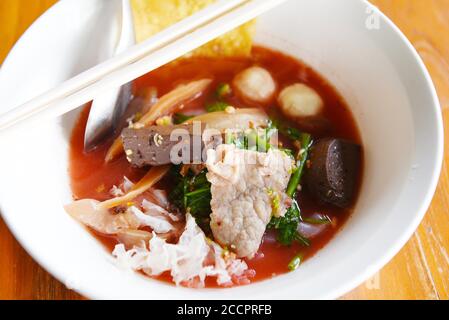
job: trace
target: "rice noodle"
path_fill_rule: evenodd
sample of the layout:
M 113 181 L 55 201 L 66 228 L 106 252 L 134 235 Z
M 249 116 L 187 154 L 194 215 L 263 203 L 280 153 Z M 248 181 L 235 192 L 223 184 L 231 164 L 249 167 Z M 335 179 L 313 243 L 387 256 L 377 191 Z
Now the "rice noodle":
M 158 276 L 165 272 L 169 271 L 174 281 L 177 285 L 189 285 L 196 284 L 196 286 L 204 287 L 204 282 L 207 276 L 215 276 L 219 285 L 231 285 L 233 277 L 242 277 L 248 271 L 248 267 L 244 261 L 234 258 L 231 254 L 226 256 L 222 248 L 217 244 L 207 239 L 202 231 L 196 223 L 194 218 L 187 214 L 186 227 L 177 244 L 170 244 L 154 233 L 152 238 L 149 243 L 149 250 L 142 247 L 136 247 L 127 251 L 122 243 L 116 246 L 113 253 L 119 266 L 127 270 L 141 270 L 151 276 Z M 208 258 L 211 254 L 214 256 L 213 263 L 207 263 Z
M 134 206 L 133 206 L 128 209 L 136 218 L 139 222 L 141 227 L 152 227 L 153 231 L 160 234 L 163 233 L 167 233 L 175 229 L 173 225 L 167 221 L 167 220 L 160 216 L 149 215 L 142 212 L 141 210 Z

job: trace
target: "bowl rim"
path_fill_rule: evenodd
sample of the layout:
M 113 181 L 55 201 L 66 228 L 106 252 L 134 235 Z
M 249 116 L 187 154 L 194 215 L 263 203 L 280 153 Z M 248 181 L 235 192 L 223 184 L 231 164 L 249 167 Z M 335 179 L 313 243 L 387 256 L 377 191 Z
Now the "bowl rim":
M 432 100 L 432 108 L 434 112 L 437 136 L 435 156 L 434 157 L 433 168 L 429 184 L 420 206 L 416 210 L 414 217 L 403 230 L 396 240 L 384 254 L 374 262 L 370 268 L 354 274 L 352 280 L 330 290 L 324 295 L 324 299 L 335 299 L 354 289 L 372 276 L 386 265 L 403 247 L 417 229 L 425 215 L 429 207 L 435 193 L 439 180 L 442 168 L 444 156 L 444 133 L 442 112 L 437 92 L 432 79 L 422 59 L 410 41 L 396 25 L 381 11 L 367 0 L 356 0 L 379 13 L 380 17 L 386 24 L 405 45 L 412 55 L 426 83 L 426 87 L 421 90 L 427 90 Z M 28 254 L 40 265 L 59 281 L 63 283 L 64 273 L 51 265 L 29 246 L 27 241 L 22 237 L 17 227 L 11 222 L 6 214 L 0 211 L 0 214 L 13 235 Z M 16 48 L 31 35 L 34 26 L 44 20 L 58 10 L 67 0 L 57 2 L 43 13 L 39 18 L 35 20 L 18 40 L 10 51 L 0 67 L 0 75 L 2 69 L 15 55 Z M 84 286 L 76 289 L 76 291 L 85 297 L 96 299 L 102 298 L 98 291 L 88 286 Z
M 428 188 L 419 208 L 417 208 L 414 219 L 410 222 L 407 228 L 403 230 L 401 235 L 384 255 L 370 268 L 362 272 L 351 281 L 337 289 L 334 290 L 327 296 L 332 297 L 340 297 L 361 285 L 365 281 L 373 276 L 395 257 L 411 238 L 423 220 L 429 208 L 435 194 L 441 174 L 444 157 L 444 127 L 441 106 L 433 80 L 423 60 L 416 49 L 411 42 L 397 25 L 383 12 L 368 0 L 359 0 L 368 7 L 376 11 L 387 25 L 403 42 L 414 58 L 426 82 L 427 87 L 422 90 L 428 90 L 432 100 L 432 108 L 434 109 L 436 117 L 435 121 L 437 134 L 436 149 L 433 166 L 433 170 Z

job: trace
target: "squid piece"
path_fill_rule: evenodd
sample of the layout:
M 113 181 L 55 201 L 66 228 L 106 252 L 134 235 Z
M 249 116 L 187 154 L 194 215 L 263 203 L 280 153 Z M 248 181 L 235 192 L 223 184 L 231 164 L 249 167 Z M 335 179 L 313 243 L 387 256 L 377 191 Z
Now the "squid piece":
M 77 201 L 65 206 L 66 212 L 76 220 L 100 233 L 110 235 L 116 234 L 124 230 L 131 229 L 137 229 L 140 225 L 140 223 L 136 217 L 131 213 L 115 214 L 111 213 L 108 209 L 101 206 L 99 201 L 89 199 L 85 199 Z

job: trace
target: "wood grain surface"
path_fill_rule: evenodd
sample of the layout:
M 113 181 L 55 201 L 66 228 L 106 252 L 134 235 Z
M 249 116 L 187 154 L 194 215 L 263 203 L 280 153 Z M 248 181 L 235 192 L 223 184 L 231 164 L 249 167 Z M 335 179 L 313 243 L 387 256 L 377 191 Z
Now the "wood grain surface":
M 447 161 L 449 136 L 449 131 L 445 130 L 446 146 L 445 161 L 438 189 L 431 206 L 422 224 L 407 244 L 391 262 L 373 278 L 347 295 L 342 299 L 449 299 L 449 166 Z M 437 88 L 442 107 L 445 124 L 449 124 L 449 0 L 375 0 L 371 1 L 391 18 L 411 40 L 428 67 Z M 83 299 L 78 294 L 69 290 L 36 264 L 30 256 L 19 245 L 0 218 L 0 299 Z M 0 61 L 1 63 L 15 42 L 33 21 L 55 2 L 55 0 L 0 0 Z

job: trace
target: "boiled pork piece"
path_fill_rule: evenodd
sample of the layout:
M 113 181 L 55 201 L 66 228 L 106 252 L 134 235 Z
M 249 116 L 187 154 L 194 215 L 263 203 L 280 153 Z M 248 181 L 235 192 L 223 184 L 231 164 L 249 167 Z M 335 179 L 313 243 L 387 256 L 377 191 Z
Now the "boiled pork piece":
M 125 153 L 129 162 L 135 167 L 156 166 L 173 163 L 177 164 L 196 164 L 204 162 L 203 156 L 209 148 L 213 148 L 222 143 L 222 139 L 221 135 L 203 135 L 205 127 L 201 126 L 195 130 L 193 125 L 177 125 L 155 126 L 139 129 L 131 128 L 127 128 L 122 131 L 122 137 Z M 176 148 L 174 153 L 177 157 L 172 160 L 171 153 L 173 148 Z M 180 159 L 177 156 L 181 154 L 181 149 L 183 157 Z M 180 160 L 182 161 L 176 163 L 174 160 Z
M 251 151 L 241 150 L 232 145 L 219 145 L 216 150 L 209 150 L 206 164 L 208 171 L 207 177 L 211 184 L 211 192 L 212 196 L 211 205 L 212 210 L 211 219 L 211 229 L 216 241 L 236 253 L 239 258 L 245 257 L 252 258 L 257 252 L 268 223 L 272 216 L 283 216 L 289 204 L 290 199 L 285 193 L 290 178 L 293 165 L 293 160 L 279 150 L 271 150 L 267 153 L 262 153 Z

